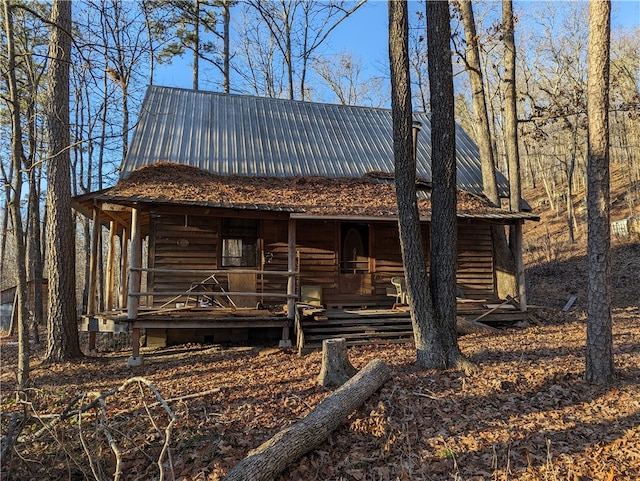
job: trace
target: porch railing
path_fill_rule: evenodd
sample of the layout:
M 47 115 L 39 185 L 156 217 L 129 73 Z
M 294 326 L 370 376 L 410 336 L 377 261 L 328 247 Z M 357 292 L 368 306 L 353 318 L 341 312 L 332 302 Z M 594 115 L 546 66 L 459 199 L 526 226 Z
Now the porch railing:
M 163 291 L 152 290 L 142 291 L 130 281 L 128 295 L 130 299 L 127 310 L 129 319 L 136 319 L 139 305 L 138 298 L 156 296 L 177 296 L 175 300 L 184 297 L 200 295 L 205 295 L 213 297 L 265 297 L 279 299 L 286 299 L 288 305 L 299 297 L 290 287 L 296 285 L 296 279 L 299 274 L 299 271 L 285 271 L 245 269 L 217 269 L 205 270 L 183 269 L 174 269 L 131 267 L 130 272 L 138 274 L 144 272 L 158 274 L 187 275 L 201 276 L 206 276 L 205 279 L 209 279 L 213 276 L 218 275 L 241 274 L 267 276 L 278 276 L 287 277 L 287 293 L 267 292 L 233 291 L 221 289 L 220 291 L 194 291 L 193 286 L 187 290 Z M 204 284 L 196 281 L 192 284 Z M 216 284 L 220 285 L 217 279 Z

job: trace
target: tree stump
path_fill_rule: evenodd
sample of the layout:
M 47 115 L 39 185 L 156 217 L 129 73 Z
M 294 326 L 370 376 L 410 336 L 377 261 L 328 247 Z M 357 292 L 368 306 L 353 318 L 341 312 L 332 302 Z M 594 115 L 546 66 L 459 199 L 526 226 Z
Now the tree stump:
M 373 360 L 347 382 L 326 398 L 312 411 L 305 417 L 284 429 L 257 448 L 249 452 L 247 457 L 230 469 L 224 479 L 226 481 L 271 481 L 289 465 L 302 456 L 319 446 L 333 430 L 346 420 L 349 414 L 358 408 L 391 377 L 391 370 L 382 360 Z
M 324 387 L 333 386 L 340 386 L 350 379 L 357 371 L 348 359 L 346 340 L 345 338 L 323 339 L 322 364 L 320 373 L 318 377 L 318 383 Z

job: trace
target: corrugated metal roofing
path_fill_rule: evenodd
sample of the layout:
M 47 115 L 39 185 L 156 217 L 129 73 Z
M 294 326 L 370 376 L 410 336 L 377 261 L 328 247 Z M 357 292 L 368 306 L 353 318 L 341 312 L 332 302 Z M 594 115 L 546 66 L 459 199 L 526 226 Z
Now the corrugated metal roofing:
M 121 169 L 121 178 L 127 178 L 131 172 L 149 164 L 165 161 L 187 165 L 217 174 L 287 177 L 292 176 L 355 177 L 376 171 L 393 173 L 394 169 L 391 110 L 264 98 L 154 86 L 149 86 L 126 158 Z M 478 148 L 460 126 L 456 129 L 458 188 L 478 193 L 483 190 Z M 430 119 L 426 113 L 414 113 L 414 119 L 422 123 L 418 144 L 417 176 L 431 180 Z M 497 171 L 501 195 L 507 195 L 507 180 Z

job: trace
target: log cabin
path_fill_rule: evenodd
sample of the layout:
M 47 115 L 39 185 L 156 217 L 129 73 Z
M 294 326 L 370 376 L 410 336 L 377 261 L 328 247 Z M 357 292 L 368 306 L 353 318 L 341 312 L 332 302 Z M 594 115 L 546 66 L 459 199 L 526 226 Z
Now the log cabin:
M 74 198 L 74 208 L 93 219 L 94 231 L 89 300 L 81 327 L 90 332 L 90 349 L 98 332 L 132 331 L 133 363 L 137 363 L 140 332 L 144 329 L 147 344 L 158 346 L 189 341 L 212 342 L 279 337 L 282 346 L 291 344 L 290 331 L 294 330 L 298 349 L 320 345 L 323 338 L 341 335 L 353 343 L 378 339 L 401 340 L 411 336 L 410 318 L 394 279 L 403 279 L 394 179 L 391 111 L 383 109 L 335 105 L 149 86 L 116 186 Z M 467 134 L 457 126 L 458 242 L 457 286 L 460 298 L 457 311 L 475 316 L 494 305 L 509 305 L 510 309 L 497 309 L 484 319 L 522 319 L 527 311 L 521 248 L 522 222 L 539 218 L 529 211 L 512 212 L 491 204 L 482 194 L 482 180 L 478 149 Z M 493 232 L 514 225 L 520 247 L 516 261 L 519 295 L 514 308 L 498 296 Z M 422 126 L 415 142 L 416 182 L 424 245 L 428 256 L 429 238 L 431 160 L 429 115 L 415 112 L 414 124 Z M 96 309 L 97 238 L 103 225 L 109 228 L 110 236 L 106 266 L 105 311 Z M 503 175 L 496 171 L 501 196 L 508 196 L 508 183 Z

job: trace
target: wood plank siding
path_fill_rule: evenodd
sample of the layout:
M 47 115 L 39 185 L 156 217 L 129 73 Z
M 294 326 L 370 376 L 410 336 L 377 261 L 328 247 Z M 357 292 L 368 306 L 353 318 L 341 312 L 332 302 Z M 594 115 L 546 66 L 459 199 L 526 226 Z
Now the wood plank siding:
M 466 297 L 474 299 L 496 299 L 495 285 L 493 247 L 490 225 L 486 224 L 474 223 L 476 224 L 458 224 L 458 241 L 457 270 L 456 275 L 458 287 L 463 291 Z
M 371 222 L 356 225 L 366 236 L 368 262 L 359 262 L 357 271 L 347 270 L 340 254 L 344 228 L 340 220 L 297 220 L 296 269 L 300 272 L 295 291 L 299 293 L 302 286 L 321 287 L 322 303 L 331 306 L 388 306 L 394 301 L 386 294 L 392 277 L 404 275 L 396 222 Z M 184 269 L 202 271 L 201 275 L 159 272 L 148 274 L 149 291 L 168 293 L 186 290 L 207 278 L 210 270 L 220 269 L 221 230 L 222 220 L 218 213 L 211 215 L 203 211 L 194 210 L 184 213 L 158 208 L 150 214 L 148 267 L 159 269 Z M 458 252 L 457 283 L 468 298 L 495 299 L 493 250 L 490 225 L 475 222 L 458 224 Z M 287 271 L 288 257 L 288 221 L 284 218 L 261 218 L 259 224 L 259 237 L 256 269 L 264 272 L 254 277 L 255 290 L 259 295 L 257 300 L 266 305 L 283 304 L 283 299 L 272 294 L 283 295 L 287 289 L 287 277 L 280 274 Z M 233 291 L 228 274 L 216 274 L 216 279 L 225 291 Z M 423 224 L 423 244 L 428 257 L 429 253 L 429 225 Z M 154 306 L 161 305 L 176 296 L 155 294 L 153 301 Z M 252 216 L 256 219 L 260 215 L 252 212 Z
M 150 213 L 149 248 L 149 267 L 157 269 L 177 269 L 202 271 L 201 275 L 159 272 L 149 273 L 148 282 L 151 291 L 160 293 L 153 296 L 153 305 L 158 307 L 176 296 L 174 295 L 162 295 L 162 291 L 167 292 L 185 291 L 191 288 L 193 284 L 204 281 L 209 275 L 208 271 L 218 268 L 219 232 L 220 220 L 216 217 L 186 213 L 180 214 L 171 211 L 159 209 Z M 224 286 L 228 288 L 226 279 L 218 279 Z M 184 298 L 177 301 L 184 302 Z

